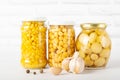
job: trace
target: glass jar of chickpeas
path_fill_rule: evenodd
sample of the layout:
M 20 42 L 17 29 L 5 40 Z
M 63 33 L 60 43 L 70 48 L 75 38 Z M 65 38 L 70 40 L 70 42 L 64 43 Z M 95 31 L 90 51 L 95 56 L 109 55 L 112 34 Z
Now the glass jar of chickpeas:
M 106 24 L 104 23 L 84 23 L 86 24 L 81 24 L 82 31 L 78 36 L 76 42 L 76 50 L 79 51 L 80 55 L 79 53 L 80 57 L 82 57 L 84 59 L 86 68 L 89 69 L 95 69 L 104 68 L 108 62 L 110 54 L 111 48 L 111 41 L 109 37 L 109 36 L 105 30 L 106 28 Z
M 61 64 L 64 59 L 68 57 L 72 56 L 75 50 L 75 32 L 73 26 L 73 24 L 63 23 L 65 24 L 61 23 L 60 24 L 56 23 L 58 24 L 50 24 L 50 27 L 48 31 L 48 62 L 51 68 L 52 67 L 61 67 Z
M 43 68 L 45 67 L 47 63 L 46 56 L 46 32 L 47 28 L 45 26 L 45 21 L 23 21 L 23 23 L 21 29 L 21 39 L 22 37 L 21 46 L 21 63 L 24 68 L 36 69 L 37 68 Z

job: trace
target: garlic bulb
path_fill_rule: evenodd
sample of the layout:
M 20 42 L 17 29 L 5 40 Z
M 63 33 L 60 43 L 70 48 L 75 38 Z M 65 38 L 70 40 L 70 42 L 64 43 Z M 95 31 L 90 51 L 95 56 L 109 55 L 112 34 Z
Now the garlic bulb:
M 64 70 L 72 72 L 77 74 L 82 72 L 83 71 L 85 66 L 84 61 L 83 59 L 79 57 L 79 53 L 77 52 L 75 52 L 73 56 L 74 57 L 71 57 L 64 59 L 62 63 L 62 67 Z
M 73 57 L 67 57 L 69 58 L 65 58 L 62 62 L 62 68 L 68 72 L 69 72 L 69 64 L 72 58 Z
M 84 63 L 83 59 L 79 57 L 80 58 L 75 58 L 70 61 L 69 66 L 70 71 L 77 74 L 82 72 L 84 69 Z
M 57 75 L 61 73 L 62 69 L 63 68 L 55 67 L 51 67 L 50 70 L 51 73 L 55 75 Z
M 84 61 L 83 59 L 79 57 L 79 53 L 77 52 L 75 52 L 73 56 L 74 58 L 70 61 L 69 66 L 70 71 L 77 74 L 82 72 L 83 71 L 85 66 Z
M 73 56 L 73 58 L 79 58 L 79 52 L 75 52 Z

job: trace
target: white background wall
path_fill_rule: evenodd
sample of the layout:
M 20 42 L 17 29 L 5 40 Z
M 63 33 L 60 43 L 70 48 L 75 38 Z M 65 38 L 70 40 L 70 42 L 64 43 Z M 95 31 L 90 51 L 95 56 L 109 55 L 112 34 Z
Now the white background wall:
M 107 31 L 109 33 L 112 40 L 112 44 L 111 61 L 114 59 L 118 59 L 120 55 L 119 51 L 120 47 L 120 0 L 57 0 L 59 1 L 55 0 L 0 0 L 0 66 L 2 66 L 2 68 L 0 70 L 4 67 L 11 66 L 16 62 L 20 63 L 19 62 L 20 56 L 20 42 L 21 44 L 20 28 L 23 20 L 30 18 L 34 18 L 45 17 L 49 20 L 56 18 L 60 18 L 64 20 L 72 20 L 76 22 L 77 24 L 75 28 L 77 35 L 80 31 L 79 23 L 90 22 L 104 22 L 108 24 Z M 10 62 L 10 58 L 12 61 Z M 10 63 L 12 63 L 11 64 L 7 64 Z M 4 75 L 1 73 L 0 73 L 0 74 Z

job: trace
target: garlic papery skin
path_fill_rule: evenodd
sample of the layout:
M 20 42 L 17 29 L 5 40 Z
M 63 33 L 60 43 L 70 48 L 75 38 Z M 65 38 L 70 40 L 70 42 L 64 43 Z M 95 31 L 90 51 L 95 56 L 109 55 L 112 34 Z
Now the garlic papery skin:
M 77 60 L 76 65 L 80 65 L 78 67 L 80 70 L 80 72 L 83 72 L 85 67 L 85 64 L 83 59 L 79 57 L 78 59 L 77 57 Z
M 73 58 L 78 58 L 79 56 L 79 52 L 75 52 L 73 56 Z
M 74 72 L 76 66 L 75 61 L 76 63 L 76 59 L 72 59 L 69 64 L 69 66 L 70 72 Z
M 81 73 L 84 69 L 85 66 L 84 61 L 83 59 L 79 57 L 80 58 L 75 58 L 70 61 L 69 66 L 70 72 L 72 72 L 76 74 L 77 74 Z
M 69 72 L 69 64 L 72 58 L 73 60 L 73 57 L 72 57 L 67 57 L 69 58 L 65 58 L 62 62 L 62 69 L 67 70 L 65 71 Z

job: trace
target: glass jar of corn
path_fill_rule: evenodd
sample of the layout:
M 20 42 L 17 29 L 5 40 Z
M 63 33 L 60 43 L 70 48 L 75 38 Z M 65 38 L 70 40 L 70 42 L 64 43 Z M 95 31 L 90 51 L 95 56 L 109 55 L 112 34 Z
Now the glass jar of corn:
M 66 23 L 60 22 L 60 23 L 58 22 L 56 23 L 52 23 L 51 22 L 50 27 L 48 31 L 48 62 L 51 67 L 53 66 L 56 67 L 61 67 L 61 64 L 63 60 L 67 57 L 68 57 L 72 56 L 75 50 L 75 32 L 73 26 L 73 25 Z
M 104 68 L 108 62 L 110 54 L 111 48 L 111 41 L 106 31 L 105 32 L 106 26 L 106 24 L 102 23 L 84 23 L 86 24 L 81 24 L 82 31 L 78 36 L 76 42 L 76 50 L 79 51 L 80 58 L 81 56 L 84 59 L 86 68 L 89 69 L 93 69 Z
M 37 68 L 43 68 L 45 67 L 47 63 L 46 56 L 46 28 L 44 23 L 46 22 L 44 21 L 23 21 L 23 23 L 21 29 L 21 39 L 22 37 L 21 46 L 21 63 L 24 68 L 36 69 Z

